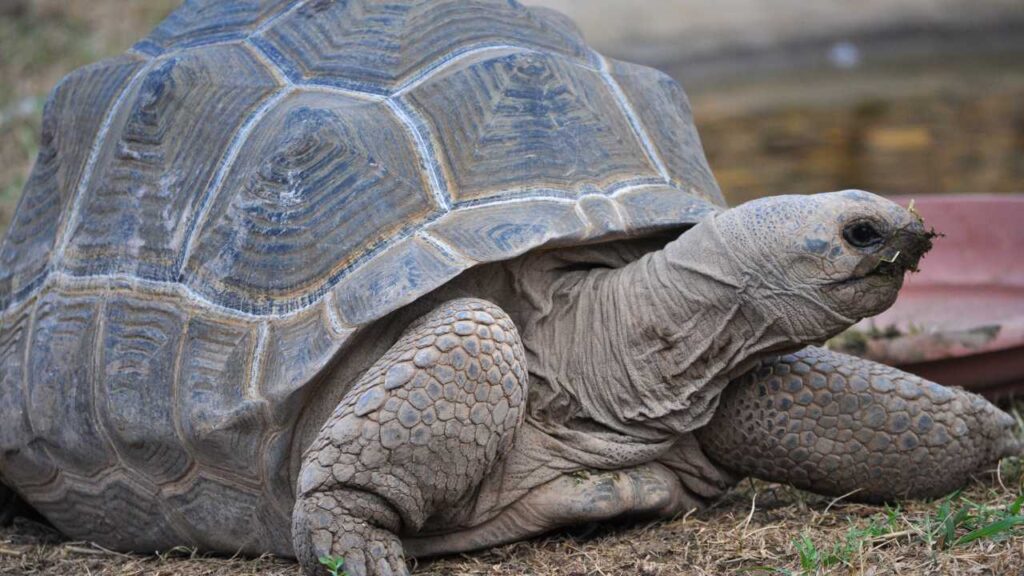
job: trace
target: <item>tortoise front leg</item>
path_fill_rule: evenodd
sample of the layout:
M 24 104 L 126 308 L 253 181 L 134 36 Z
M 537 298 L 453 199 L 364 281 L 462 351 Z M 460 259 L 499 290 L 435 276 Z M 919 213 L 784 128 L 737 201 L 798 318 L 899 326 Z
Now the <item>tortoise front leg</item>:
M 318 559 L 326 555 L 345 558 L 344 569 L 350 576 L 408 574 L 399 537 L 417 533 L 427 519 L 457 516 L 494 463 L 507 451 L 522 420 L 528 378 L 522 345 L 512 321 L 497 306 L 481 300 L 465 299 L 446 303 L 412 325 L 397 342 L 360 380 L 341 402 L 304 455 L 293 518 L 293 535 L 296 554 L 308 574 L 324 573 Z
M 1015 420 L 980 396 L 960 389 L 947 388 L 891 367 L 818 348 L 809 348 L 768 362 L 728 386 L 712 421 L 697 434 L 709 458 L 735 473 L 787 483 L 822 494 L 843 495 L 852 492 L 851 498 L 873 502 L 941 496 L 965 484 L 973 474 L 1022 449 L 1013 432 Z

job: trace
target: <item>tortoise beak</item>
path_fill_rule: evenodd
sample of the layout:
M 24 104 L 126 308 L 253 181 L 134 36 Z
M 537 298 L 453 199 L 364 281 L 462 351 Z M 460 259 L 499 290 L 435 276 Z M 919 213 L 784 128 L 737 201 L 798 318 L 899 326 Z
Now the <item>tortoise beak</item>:
M 933 241 L 939 234 L 933 230 L 926 230 L 921 222 L 916 220 L 910 225 L 899 230 L 894 235 L 892 243 L 894 248 L 899 252 L 902 259 L 898 264 L 902 271 L 918 272 L 919 264 L 923 257 L 933 248 Z

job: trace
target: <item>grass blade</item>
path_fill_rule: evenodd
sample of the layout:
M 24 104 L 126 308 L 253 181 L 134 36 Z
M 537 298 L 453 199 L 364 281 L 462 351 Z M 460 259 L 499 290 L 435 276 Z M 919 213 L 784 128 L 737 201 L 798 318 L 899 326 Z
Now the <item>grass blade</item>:
M 1007 509 L 1008 513 L 1013 516 L 1019 516 L 1022 508 L 1024 505 L 1024 495 L 1020 495 Z
M 954 546 L 959 545 L 966 544 L 976 540 L 992 537 L 1015 528 L 1016 526 L 1024 524 L 1024 516 L 1010 516 L 989 524 L 981 528 L 972 531 L 959 538 L 955 541 Z

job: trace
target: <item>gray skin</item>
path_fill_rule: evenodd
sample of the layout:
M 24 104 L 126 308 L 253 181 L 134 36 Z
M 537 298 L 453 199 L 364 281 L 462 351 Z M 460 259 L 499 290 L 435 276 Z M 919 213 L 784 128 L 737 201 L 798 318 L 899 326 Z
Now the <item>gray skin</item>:
M 870 502 L 940 496 L 1006 455 L 1020 453 L 1011 418 L 977 395 L 940 386 L 894 369 L 814 347 L 863 318 L 882 312 L 894 302 L 907 270 L 914 270 L 933 238 L 915 215 L 884 199 L 858 190 L 827 194 L 768 198 L 718 213 L 664 245 L 634 260 L 627 243 L 538 254 L 470 272 L 393 319 L 377 341 L 395 342 L 388 351 L 363 353 L 372 366 L 335 375 L 330 389 L 349 391 L 325 402 L 334 412 L 308 415 L 302 426 L 308 439 L 299 477 L 292 529 L 296 554 L 308 573 L 322 572 L 319 557 L 342 556 L 352 576 L 407 574 L 405 558 L 462 552 L 514 541 L 568 525 L 621 518 L 667 517 L 703 506 L 747 475 Z

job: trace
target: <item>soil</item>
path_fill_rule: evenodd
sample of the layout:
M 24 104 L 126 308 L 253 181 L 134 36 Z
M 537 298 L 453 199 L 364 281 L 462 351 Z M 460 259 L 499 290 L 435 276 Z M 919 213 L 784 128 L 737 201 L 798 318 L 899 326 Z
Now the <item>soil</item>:
M 780 485 L 757 482 L 744 483 L 710 509 L 673 520 L 625 527 L 592 526 L 478 553 L 418 563 L 413 571 L 416 576 L 507 576 L 518 575 L 555 576 L 778 574 L 907 575 L 1024 575 L 1024 530 L 1019 529 L 958 546 L 942 541 L 943 523 L 961 508 L 995 514 L 1007 509 L 1024 490 L 1018 471 L 1008 471 L 1011 463 L 1003 462 L 1002 476 L 982 479 L 953 500 L 946 517 L 942 501 L 908 503 L 897 509 L 829 500 Z M 58 534 L 35 522 L 19 518 L 13 527 L 0 530 L 0 575 L 185 576 L 302 576 L 292 561 L 271 558 L 245 559 L 202 556 L 185 549 L 149 556 L 119 554 L 88 543 L 66 541 Z M 809 558 L 807 541 L 819 556 Z M 959 538 L 967 532 L 963 525 L 954 531 Z M 1016 485 L 1005 476 L 1016 474 Z

